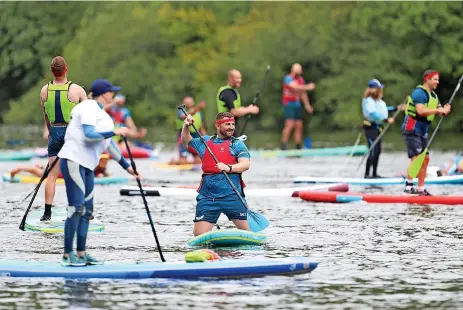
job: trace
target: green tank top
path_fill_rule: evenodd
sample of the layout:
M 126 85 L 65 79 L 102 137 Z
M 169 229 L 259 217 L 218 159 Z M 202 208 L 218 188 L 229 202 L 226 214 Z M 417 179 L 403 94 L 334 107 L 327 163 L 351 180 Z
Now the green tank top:
M 225 112 L 230 112 L 226 106 L 225 102 L 221 100 L 220 99 L 220 95 L 223 91 L 227 89 L 231 89 L 236 93 L 237 97 L 237 99 L 233 102 L 235 108 L 240 108 L 241 106 L 241 98 L 239 93 L 238 90 L 228 85 L 227 85 L 220 88 L 217 93 L 216 99 L 217 101 L 218 113 Z
M 202 113 L 199 111 L 193 115 L 194 123 L 197 129 L 198 129 L 199 131 L 202 126 L 203 119 L 202 117 Z M 183 120 L 178 119 L 178 116 L 177 118 L 176 123 L 176 127 L 179 131 L 180 130 L 183 128 L 184 122 Z M 196 132 L 192 126 L 190 126 L 190 132 L 192 133 L 196 133 Z
M 428 95 L 429 99 L 427 103 L 423 103 L 425 107 L 431 109 L 435 109 L 438 107 L 439 101 L 437 96 L 435 92 L 433 90 L 431 93 L 425 88 L 421 85 L 419 85 L 415 88 L 420 88 L 424 90 Z M 410 116 L 414 118 L 419 118 L 421 117 L 417 116 L 415 103 L 413 101 L 409 95 L 408 97 L 405 112 L 405 114 Z M 425 118 L 427 121 L 432 122 L 435 116 L 436 115 L 430 115 L 426 117 Z M 420 119 L 424 119 L 424 117 L 423 118 Z
M 73 81 L 69 81 L 66 83 L 61 85 L 57 85 L 50 82 L 48 84 L 48 93 L 47 100 L 44 104 L 45 111 L 50 122 L 51 123 L 69 123 L 72 109 L 78 102 L 73 102 L 68 99 L 69 88 Z

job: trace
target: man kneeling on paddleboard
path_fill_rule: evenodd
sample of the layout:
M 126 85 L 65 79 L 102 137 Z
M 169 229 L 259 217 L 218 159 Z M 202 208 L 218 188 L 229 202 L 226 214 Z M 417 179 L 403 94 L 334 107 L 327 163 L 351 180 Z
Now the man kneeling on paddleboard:
M 181 137 L 183 145 L 191 152 L 199 155 L 202 161 L 202 167 L 203 173 L 201 183 L 198 191 L 194 230 L 193 232 L 195 236 L 211 231 L 216 223 L 221 213 L 224 213 L 235 225 L 239 229 L 246 230 L 250 230 L 247 219 L 247 210 L 228 182 L 222 171 L 226 172 L 237 189 L 244 196 L 243 190 L 244 184 L 241 177 L 242 173 L 249 169 L 250 165 L 250 154 L 246 146 L 243 141 L 238 139 L 233 136 L 235 129 L 235 120 L 233 114 L 226 112 L 222 112 L 216 115 L 215 127 L 218 133 L 212 137 L 204 136 L 205 144 L 200 139 L 191 137 L 189 126 L 194 123 L 193 116 L 189 115 L 185 118 L 182 130 Z M 212 156 L 207 150 L 206 143 L 219 162 L 216 164 Z

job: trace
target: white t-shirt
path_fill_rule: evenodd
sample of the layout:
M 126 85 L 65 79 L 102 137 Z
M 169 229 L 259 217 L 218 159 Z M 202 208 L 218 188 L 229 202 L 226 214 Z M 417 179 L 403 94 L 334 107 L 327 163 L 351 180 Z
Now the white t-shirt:
M 102 109 L 95 100 L 84 100 L 73 108 L 71 115 L 71 119 L 66 131 L 65 138 L 65 142 L 62 148 L 58 154 L 58 157 L 73 161 L 84 167 L 93 171 L 98 164 L 101 155 L 109 146 L 111 138 L 95 142 L 88 142 L 84 134 L 83 124 L 94 126 L 97 132 L 106 132 L 114 130 L 114 123 L 110 116 Z

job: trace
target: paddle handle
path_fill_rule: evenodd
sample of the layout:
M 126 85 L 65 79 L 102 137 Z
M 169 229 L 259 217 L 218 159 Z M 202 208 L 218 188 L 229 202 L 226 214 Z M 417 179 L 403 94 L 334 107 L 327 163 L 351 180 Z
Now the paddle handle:
M 160 257 L 162 262 L 166 262 L 165 258 L 164 258 L 162 250 L 157 235 L 148 205 L 142 186 L 141 182 L 139 178 L 136 178 L 137 183 L 144 203 L 145 208 L 155 240 Z M 130 159 L 132 169 L 137 176 L 138 174 L 134 160 L 129 146 L 126 137 L 123 137 L 124 142 Z
M 232 188 L 235 193 L 239 198 L 241 202 L 247 210 L 248 209 L 249 209 L 246 203 L 237 189 L 225 171 L 222 171 L 223 174 Z M 194 124 L 190 125 L 193 127 L 195 131 L 199 136 L 201 141 L 205 146 L 207 150 L 212 157 L 216 164 L 219 163 L 219 162 L 216 157 L 213 153 L 212 151 L 204 140 L 200 133 Z M 186 110 L 185 109 L 185 105 L 181 105 L 177 107 L 180 110 L 187 116 L 188 114 Z

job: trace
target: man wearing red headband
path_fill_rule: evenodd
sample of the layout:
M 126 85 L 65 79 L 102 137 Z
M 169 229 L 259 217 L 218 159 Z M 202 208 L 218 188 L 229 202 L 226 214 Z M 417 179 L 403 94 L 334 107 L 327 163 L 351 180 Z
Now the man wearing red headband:
M 405 111 L 406 115 L 402 127 L 402 135 L 407 147 L 408 156 L 412 161 L 416 159 L 427 146 L 428 132 L 431 123 L 436 115 L 445 116 L 450 112 L 450 105 L 441 106 L 435 91 L 439 83 L 439 73 L 434 70 L 426 70 L 423 75 L 423 84 L 416 87 L 409 96 Z M 427 153 L 424 161 L 418 176 L 418 188 L 413 187 L 413 181 L 411 177 L 407 176 L 406 186 L 404 192 L 409 194 L 430 195 L 424 187 L 424 184 L 427 172 L 427 168 L 429 161 L 429 153 Z
M 49 165 L 51 166 L 60 150 L 64 144 L 64 138 L 67 126 L 69 122 L 72 108 L 78 103 L 87 99 L 86 92 L 82 87 L 67 80 L 67 65 L 65 60 L 62 56 L 58 56 L 52 59 L 50 67 L 54 80 L 43 86 L 40 93 L 41 105 L 46 126 L 48 130 L 48 151 Z M 51 219 L 51 209 L 54 198 L 56 181 L 59 175 L 61 165 L 57 162 L 49 173 L 45 187 L 45 211 L 40 221 L 47 221 Z
M 194 223 L 194 235 L 196 236 L 212 230 L 222 212 L 235 224 L 238 229 L 249 230 L 247 219 L 247 210 L 243 205 L 222 173 L 222 171 L 227 172 L 234 185 L 244 198 L 243 187 L 245 186 L 240 175 L 249 169 L 250 165 L 250 155 L 248 150 L 243 141 L 238 139 L 233 136 L 235 129 L 235 120 L 233 114 L 226 112 L 222 112 L 216 115 L 215 127 L 218 133 L 211 137 L 203 137 L 208 146 L 219 162 L 217 165 L 199 138 L 194 138 L 191 136 L 189 126 L 194 123 L 194 119 L 190 114 L 185 118 L 181 136 L 183 145 L 192 152 L 196 153 L 201 157 L 203 174 L 201 183 L 198 190 L 196 213 Z

